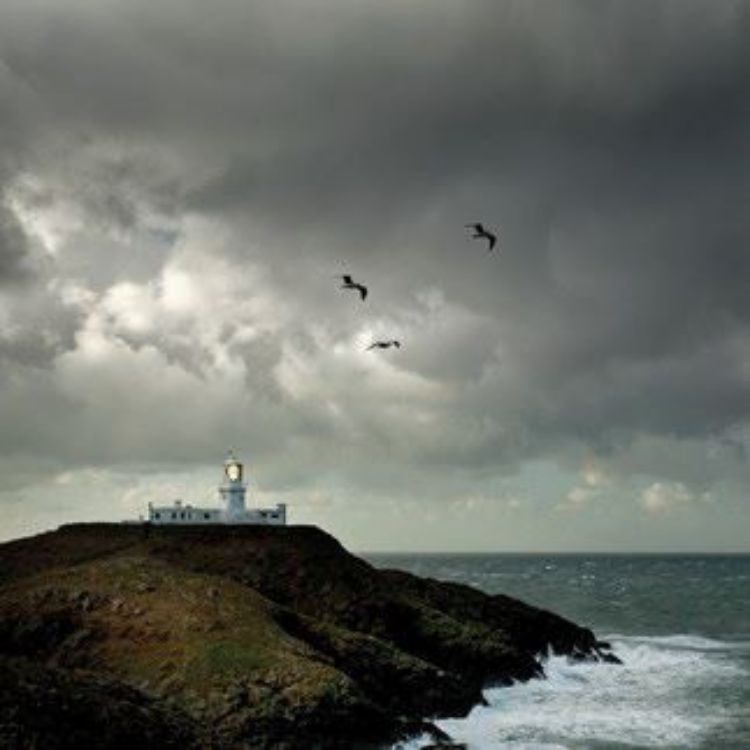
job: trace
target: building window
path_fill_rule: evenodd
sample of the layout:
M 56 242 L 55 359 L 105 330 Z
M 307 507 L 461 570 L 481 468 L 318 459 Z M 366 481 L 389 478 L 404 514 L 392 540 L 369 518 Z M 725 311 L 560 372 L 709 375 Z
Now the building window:
M 184 520 L 185 518 L 185 513 L 183 512 L 181 512 L 180 515 L 181 520 Z
M 204 519 L 210 519 L 210 513 L 204 513 Z
M 173 520 L 177 518 L 177 516 L 176 512 L 172 512 L 171 515 L 171 517 Z
M 154 518 L 156 519 L 160 519 L 161 515 L 160 512 L 155 512 L 154 514 Z

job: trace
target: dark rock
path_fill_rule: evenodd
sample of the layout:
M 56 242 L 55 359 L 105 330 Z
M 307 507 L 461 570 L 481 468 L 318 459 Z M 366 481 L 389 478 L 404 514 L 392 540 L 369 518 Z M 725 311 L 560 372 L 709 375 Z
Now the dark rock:
M 80 623 L 70 612 L 63 610 L 35 613 L 28 617 L 12 617 L 0 620 L 0 652 L 13 655 L 28 655 L 40 658 L 46 658 L 53 654 L 66 639 L 70 635 L 78 629 Z
M 597 641 L 595 648 L 595 651 L 599 660 L 606 663 L 615 664 L 622 664 L 622 661 L 617 656 L 610 652 L 611 644 L 603 641 Z
M 74 674 L 65 670 L 50 668 L 26 660 L 0 657 L 0 746 L 4 748 L 43 748 L 47 750 L 77 750 L 81 748 L 97 748 L 103 750 L 137 747 L 141 750 L 168 748 L 191 750 L 206 747 L 199 727 L 183 712 L 168 708 L 139 691 L 103 677 L 90 674 Z

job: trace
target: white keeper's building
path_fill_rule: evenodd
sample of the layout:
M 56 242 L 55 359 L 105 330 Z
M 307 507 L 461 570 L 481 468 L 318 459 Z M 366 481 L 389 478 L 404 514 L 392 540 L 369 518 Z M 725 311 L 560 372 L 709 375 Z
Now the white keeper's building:
M 149 503 L 148 510 L 148 522 L 153 524 L 174 525 L 233 524 L 274 525 L 286 525 L 286 504 L 278 504 L 273 508 L 247 508 L 245 501 L 247 486 L 243 478 L 243 464 L 230 453 L 223 466 L 223 480 L 218 489 L 225 507 L 199 507 L 177 500 L 171 505 L 159 506 Z

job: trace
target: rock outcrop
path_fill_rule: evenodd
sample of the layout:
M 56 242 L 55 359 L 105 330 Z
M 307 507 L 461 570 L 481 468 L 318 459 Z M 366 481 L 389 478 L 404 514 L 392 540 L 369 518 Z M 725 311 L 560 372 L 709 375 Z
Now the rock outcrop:
M 420 578 L 400 571 L 381 571 L 347 552 L 336 540 L 315 527 L 164 527 L 76 524 L 40 536 L 0 545 L 0 744 L 4 747 L 140 747 L 293 748 L 378 747 L 400 736 L 429 732 L 438 743 L 445 739 L 424 717 L 464 715 L 481 700 L 484 686 L 542 677 L 544 654 L 566 654 L 575 659 L 608 660 L 615 659 L 591 632 L 558 616 L 504 596 L 488 596 L 469 587 Z M 35 706 L 44 706 L 45 720 L 40 722 Z

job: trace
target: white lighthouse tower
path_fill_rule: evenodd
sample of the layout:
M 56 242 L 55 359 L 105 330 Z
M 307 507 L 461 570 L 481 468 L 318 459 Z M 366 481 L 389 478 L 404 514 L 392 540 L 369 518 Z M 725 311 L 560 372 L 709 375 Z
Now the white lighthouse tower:
M 235 457 L 231 450 L 224 464 L 224 480 L 219 489 L 220 494 L 225 503 L 227 522 L 235 523 L 244 518 L 246 512 L 245 495 L 247 486 L 243 479 L 243 465 Z

